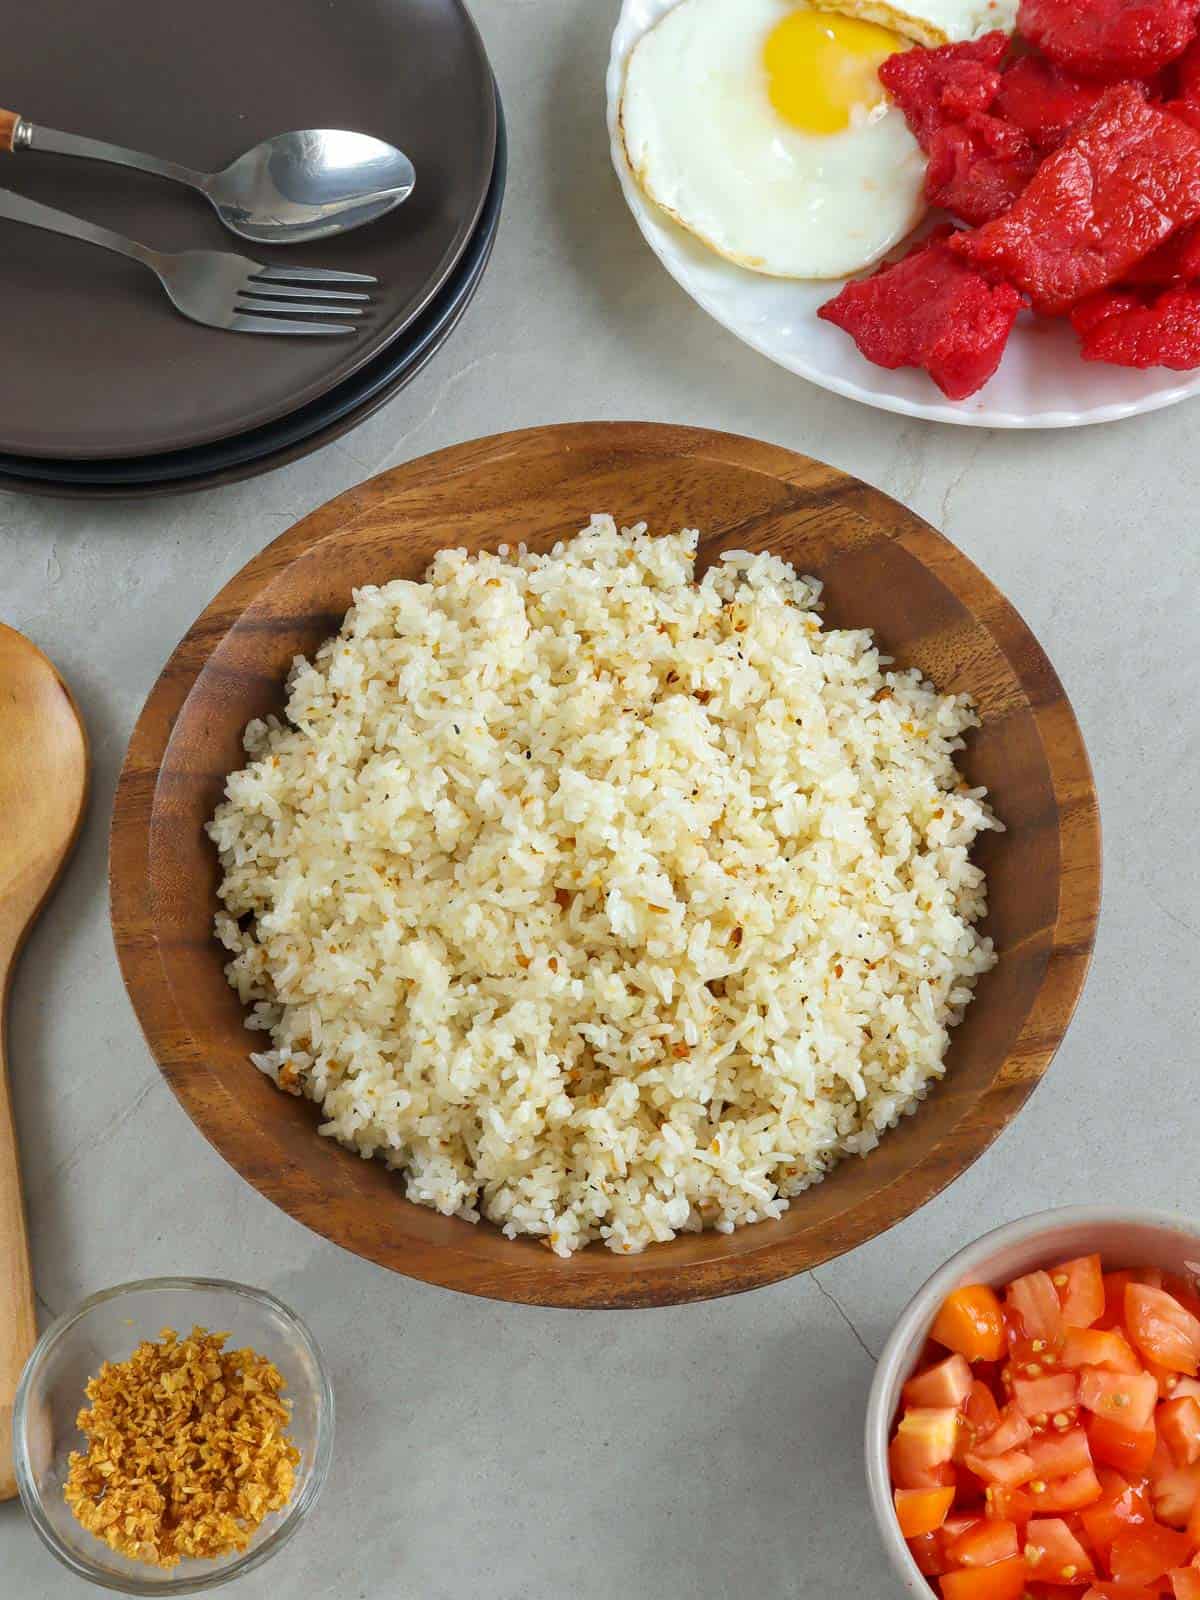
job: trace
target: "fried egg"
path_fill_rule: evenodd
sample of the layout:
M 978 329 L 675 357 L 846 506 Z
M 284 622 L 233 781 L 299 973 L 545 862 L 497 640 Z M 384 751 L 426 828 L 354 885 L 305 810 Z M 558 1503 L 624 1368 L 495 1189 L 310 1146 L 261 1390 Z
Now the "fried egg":
M 823 13 L 791 0 L 681 0 L 637 44 L 629 59 L 620 112 L 622 136 L 629 166 L 650 199 L 719 254 L 751 270 L 778 277 L 838 278 L 873 263 L 908 233 L 923 215 L 924 158 L 901 113 L 890 103 L 876 75 L 879 63 L 908 44 L 894 32 L 860 18 Z
M 931 47 L 974 39 L 994 29 L 1012 33 L 1016 25 L 1018 0 L 812 0 L 818 11 L 837 13 L 882 25 L 915 42 Z

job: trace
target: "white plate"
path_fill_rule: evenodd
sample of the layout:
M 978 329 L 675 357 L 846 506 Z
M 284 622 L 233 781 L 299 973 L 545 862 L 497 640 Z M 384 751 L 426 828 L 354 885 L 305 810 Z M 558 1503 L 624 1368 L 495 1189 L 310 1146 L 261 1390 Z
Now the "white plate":
M 1144 372 L 1081 362 L 1074 333 L 1065 322 L 1041 322 L 1024 313 L 1013 333 L 998 372 L 984 388 L 965 402 L 948 402 L 924 374 L 913 370 L 890 372 L 866 362 L 846 334 L 817 318 L 816 309 L 840 289 L 841 283 L 773 279 L 748 272 L 709 251 L 647 200 L 628 168 L 616 125 L 626 60 L 635 43 L 678 0 L 623 0 L 607 74 L 607 112 L 612 158 L 627 202 L 647 242 L 674 279 L 719 323 L 771 360 L 820 386 L 877 408 L 960 425 L 1013 428 L 1056 428 L 1110 421 L 1171 405 L 1200 391 L 1200 374 L 1177 374 L 1161 369 Z

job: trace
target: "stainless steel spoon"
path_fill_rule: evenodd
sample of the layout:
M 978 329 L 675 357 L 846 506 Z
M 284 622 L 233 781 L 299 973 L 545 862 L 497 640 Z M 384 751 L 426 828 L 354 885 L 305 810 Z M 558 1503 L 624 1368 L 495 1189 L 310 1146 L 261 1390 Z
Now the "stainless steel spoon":
M 219 173 L 206 174 L 122 147 L 35 125 L 17 113 L 0 110 L 0 153 L 30 150 L 80 157 L 133 168 L 180 182 L 200 192 L 210 201 L 224 225 L 234 233 L 260 243 L 276 245 L 306 242 L 339 234 L 378 219 L 406 199 L 415 187 L 415 171 L 402 151 L 368 135 L 343 130 L 311 129 L 278 135 L 253 148 Z

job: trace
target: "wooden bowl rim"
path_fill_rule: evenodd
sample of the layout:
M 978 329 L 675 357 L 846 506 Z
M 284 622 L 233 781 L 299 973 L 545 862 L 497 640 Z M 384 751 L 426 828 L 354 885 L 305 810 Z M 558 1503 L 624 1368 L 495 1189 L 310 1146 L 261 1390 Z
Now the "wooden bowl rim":
M 265 586 L 318 545 L 347 532 L 360 514 L 407 480 L 447 479 L 553 441 L 562 453 L 590 449 L 706 460 L 792 482 L 815 463 L 799 452 L 730 433 L 678 425 L 641 422 L 582 422 L 517 430 L 447 447 L 370 478 L 311 512 L 260 551 L 223 586 L 173 651 L 144 703 L 130 740 L 115 795 L 110 840 L 110 909 L 117 956 L 127 990 L 152 1054 L 181 1105 L 211 1144 L 258 1191 L 311 1230 L 385 1267 L 445 1287 L 498 1300 L 563 1308 L 636 1308 L 704 1300 L 767 1285 L 812 1268 L 871 1239 L 928 1202 L 970 1167 L 1016 1116 L 1047 1070 L 1070 1024 L 1089 970 L 1101 903 L 1101 835 L 1097 792 L 1082 734 L 1068 697 L 1039 643 L 1012 604 L 955 545 L 908 508 L 859 480 L 818 462 L 879 525 L 959 598 L 973 590 L 970 614 L 992 637 L 1029 702 L 1053 789 L 1060 863 L 1058 904 L 1047 963 L 1023 1023 L 993 1080 L 953 1127 L 955 1155 L 938 1160 L 944 1139 L 881 1191 L 894 1198 L 886 1216 L 879 1206 L 854 1206 L 836 1217 L 836 1238 L 816 1247 L 808 1236 L 769 1237 L 713 1270 L 705 1261 L 657 1264 L 655 1247 L 633 1257 L 612 1257 L 600 1246 L 589 1247 L 586 1278 L 549 1253 L 516 1265 L 510 1277 L 472 1255 L 473 1225 L 463 1222 L 463 1246 L 431 1248 L 399 1266 L 388 1251 L 347 1244 L 304 1178 L 245 1170 L 237 1121 L 214 1119 L 198 1084 L 215 1080 L 202 1049 L 178 1010 L 149 911 L 149 850 L 159 777 L 175 724 L 210 657 Z M 132 861 L 138 870 L 122 872 L 120 862 Z M 1013 659 L 1016 643 L 1026 664 Z

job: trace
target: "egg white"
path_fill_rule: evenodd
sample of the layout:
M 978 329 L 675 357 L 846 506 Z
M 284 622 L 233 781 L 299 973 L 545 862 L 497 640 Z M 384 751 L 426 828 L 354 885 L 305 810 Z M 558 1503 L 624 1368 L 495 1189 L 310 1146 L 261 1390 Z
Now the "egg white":
M 628 63 L 620 110 L 620 128 L 629 167 L 650 199 L 719 254 L 753 271 L 777 277 L 827 279 L 843 277 L 875 262 L 912 230 L 924 213 L 925 160 L 900 111 L 886 102 L 846 130 L 823 135 L 801 132 L 778 115 L 770 101 L 762 51 L 775 25 L 800 7 L 795 0 L 681 0 L 636 44 Z
M 920 44 L 932 47 L 971 40 L 995 29 L 1010 33 L 1015 30 L 1019 0 L 812 0 L 816 9 L 853 17 L 887 27 Z

